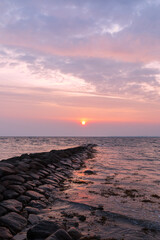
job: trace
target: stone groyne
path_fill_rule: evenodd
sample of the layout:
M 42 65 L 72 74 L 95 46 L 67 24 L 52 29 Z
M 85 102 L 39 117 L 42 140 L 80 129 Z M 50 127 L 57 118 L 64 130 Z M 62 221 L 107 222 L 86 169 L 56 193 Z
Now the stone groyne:
M 95 145 L 89 144 L 88 145 L 62 150 L 53 150 L 49 152 L 36 153 L 32 154 L 24 154 L 19 157 L 16 157 L 0 161 L 0 240 L 10 239 L 21 240 L 27 239 L 30 240 L 41 240 L 45 239 L 50 240 L 73 240 L 80 239 L 81 235 L 77 230 L 73 228 L 66 231 L 63 227 L 52 221 L 40 221 L 39 224 L 35 225 L 35 219 L 42 209 L 46 208 L 49 204 L 53 204 L 57 188 L 63 187 L 63 182 L 72 175 L 72 170 L 79 169 L 83 164 L 85 159 L 92 158 Z M 26 228 L 27 226 L 29 229 L 26 237 L 16 237 L 19 232 Z

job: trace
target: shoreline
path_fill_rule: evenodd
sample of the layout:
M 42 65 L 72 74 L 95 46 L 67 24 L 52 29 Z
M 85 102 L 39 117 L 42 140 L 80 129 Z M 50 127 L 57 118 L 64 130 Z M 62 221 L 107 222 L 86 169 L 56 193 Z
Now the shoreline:
M 92 144 L 61 150 L 53 150 L 49 152 L 34 153 L 28 154 L 23 154 L 20 156 L 7 159 L 0 161 L 0 240 L 3 239 L 26 240 L 26 234 L 20 234 L 24 229 L 28 228 L 27 235 L 27 239 L 37 239 L 54 239 L 55 236 L 59 240 L 61 235 L 73 239 L 73 234 L 77 235 L 76 239 L 80 238 L 81 234 L 74 228 L 70 229 L 68 233 L 63 228 L 63 226 L 56 225 L 56 223 L 52 221 L 41 221 L 38 216 L 39 213 L 49 205 L 53 204 L 55 199 L 56 189 L 63 187 L 63 182 L 72 176 L 72 171 L 82 167 L 85 159 L 93 158 L 94 149 L 95 145 Z M 47 226 L 52 226 L 49 233 L 46 229 Z M 44 235 L 41 233 L 44 226 Z M 38 222 L 39 224 L 35 228 L 34 227 Z M 55 235 L 50 238 L 48 237 L 51 235 Z

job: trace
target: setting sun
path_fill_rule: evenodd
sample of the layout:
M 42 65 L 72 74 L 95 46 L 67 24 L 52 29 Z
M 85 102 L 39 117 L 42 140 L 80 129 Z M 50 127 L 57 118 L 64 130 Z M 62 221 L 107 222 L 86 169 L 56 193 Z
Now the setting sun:
M 84 125 L 86 124 L 86 121 L 82 120 L 84 121 L 81 121 L 81 124 Z

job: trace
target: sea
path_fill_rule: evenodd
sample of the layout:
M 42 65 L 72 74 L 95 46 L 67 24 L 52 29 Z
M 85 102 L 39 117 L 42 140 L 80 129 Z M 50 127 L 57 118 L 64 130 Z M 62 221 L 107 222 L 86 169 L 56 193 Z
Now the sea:
M 78 224 L 78 228 L 85 234 L 95 236 L 95 239 L 107 239 L 130 240 L 145 239 L 149 240 L 156 239 L 160 239 L 160 137 L 0 137 L 0 160 L 18 156 L 24 153 L 29 153 L 42 152 L 59 149 L 64 149 L 86 144 L 96 144 L 94 158 L 85 160 L 85 165 L 82 169 L 73 171 L 73 177 L 65 182 L 64 190 L 57 193 L 57 200 L 54 205 L 44 212 L 45 217 L 61 220 L 64 216 L 68 216 L 68 224 L 72 224 L 76 222 L 77 216 L 83 216 L 82 221 Z M 86 174 L 86 170 L 90 170 L 92 174 Z

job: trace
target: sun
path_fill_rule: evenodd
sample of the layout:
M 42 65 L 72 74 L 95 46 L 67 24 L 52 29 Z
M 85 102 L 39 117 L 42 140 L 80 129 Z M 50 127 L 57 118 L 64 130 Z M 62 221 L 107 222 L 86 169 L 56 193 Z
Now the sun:
M 83 126 L 86 125 L 86 121 L 84 120 L 82 120 L 81 123 Z

